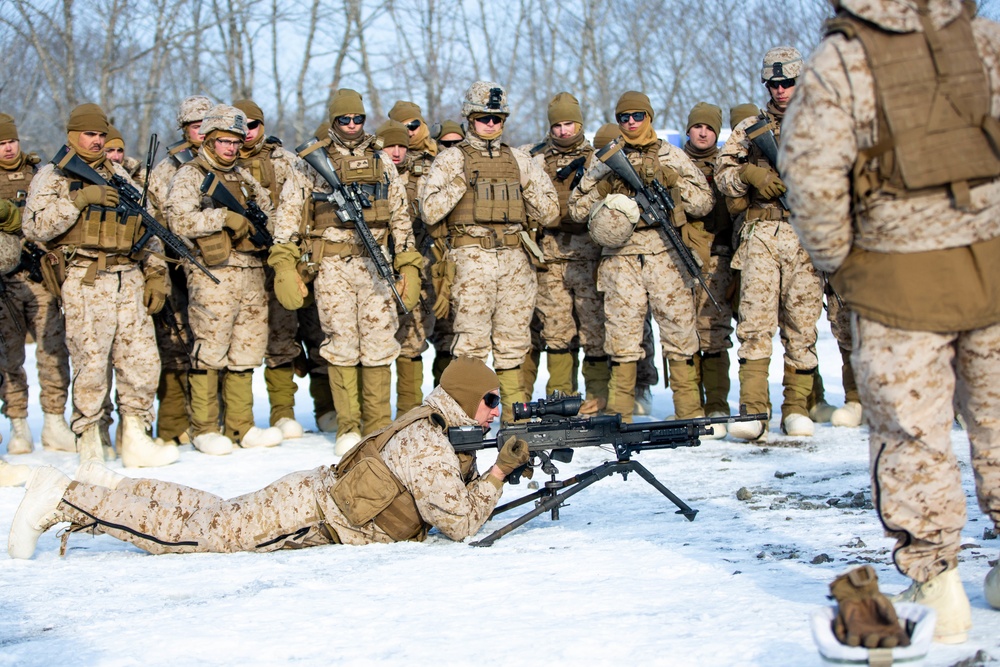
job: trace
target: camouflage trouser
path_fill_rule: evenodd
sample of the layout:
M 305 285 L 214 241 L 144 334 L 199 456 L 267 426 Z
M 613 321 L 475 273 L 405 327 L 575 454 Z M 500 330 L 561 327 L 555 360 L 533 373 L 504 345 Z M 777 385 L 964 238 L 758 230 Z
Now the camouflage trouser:
M 399 318 L 400 324 L 395 336 L 401 347 L 400 356 L 412 359 L 418 357 L 429 348 L 428 340 L 431 336 L 435 326 L 435 318 L 433 312 L 433 305 L 436 298 L 431 281 L 431 262 L 425 255 L 424 266 L 421 273 L 422 280 L 420 301 L 410 313 Z
M 738 351 L 739 358 L 748 360 L 769 359 L 772 354 L 772 340 L 776 329 L 780 330 L 786 365 L 798 370 L 815 369 L 818 363 L 816 352 L 817 323 L 822 311 L 822 291 L 819 277 L 791 226 L 785 221 L 755 220 L 744 223 L 740 246 L 732 263 L 732 268 L 741 270 L 739 317 L 736 332 L 741 344 Z
M 468 356 L 486 361 L 491 351 L 496 371 L 518 367 L 531 349 L 530 324 L 537 293 L 536 274 L 525 253 L 518 247 L 487 250 L 474 245 L 450 250 L 450 259 L 456 263 L 456 273 L 451 296 L 451 309 L 453 316 L 454 338 L 452 353 L 455 357 Z
M 672 250 L 654 255 L 613 255 L 604 257 L 599 266 L 597 288 L 603 293 L 606 324 L 605 350 L 613 362 L 633 362 L 642 358 L 643 325 L 648 304 L 659 327 L 663 356 L 675 360 L 690 358 L 698 351 L 699 346 L 695 323 L 695 302 L 692 287 L 686 284 Z
M 199 369 L 245 371 L 261 366 L 267 345 L 268 325 L 267 295 L 264 289 L 264 269 L 260 267 L 227 267 L 212 267 L 212 272 L 221 282 L 217 285 L 197 269 L 188 269 L 189 301 L 189 318 L 194 340 L 191 357 L 192 368 Z
M 274 293 L 274 272 L 268 267 L 265 271 L 265 289 L 267 293 L 268 307 L 268 333 L 266 346 L 265 361 L 267 367 L 272 368 L 290 363 L 298 357 L 301 351 L 301 346 L 297 337 L 299 321 L 297 311 L 291 311 L 284 308 L 280 303 Z
M 209 493 L 174 483 L 148 479 L 123 480 L 115 490 L 74 482 L 67 489 L 59 508 L 72 523 L 130 543 L 152 554 L 204 552 L 272 551 L 280 549 L 329 544 L 336 541 L 318 509 L 317 498 L 327 494 L 325 468 L 289 474 L 261 490 L 227 500 Z
M 191 368 L 191 345 L 192 335 L 189 323 L 187 278 L 182 267 L 170 263 L 169 270 L 171 285 L 171 292 L 169 296 L 169 304 L 172 309 L 177 326 L 176 330 L 169 325 L 163 312 L 153 317 L 157 343 L 163 369 L 173 371 L 185 371 Z
M 893 559 L 901 573 L 923 582 L 956 565 L 966 513 L 966 501 L 951 439 L 955 405 L 966 420 L 979 506 L 996 525 L 1000 525 L 1000 390 L 996 380 L 1000 375 L 1000 324 L 966 332 L 945 334 L 899 330 L 855 315 L 853 360 L 861 398 L 869 425 L 873 499 L 888 535 L 897 538 Z
M 119 412 L 138 416 L 150 425 L 153 419 L 153 402 L 160 374 L 160 362 L 156 347 L 152 321 L 143 303 L 144 277 L 140 268 L 136 265 L 105 271 L 98 271 L 93 285 L 86 285 L 82 282 L 87 269 L 79 266 L 70 267 L 61 291 L 66 325 L 66 341 L 73 367 L 73 431 L 80 435 L 88 426 L 101 420 L 109 385 L 109 363 L 114 369 Z
M 700 344 L 700 351 L 711 353 L 722 352 L 732 347 L 733 321 L 733 313 L 732 306 L 727 296 L 734 278 L 729 257 L 712 255 L 709 262 L 703 267 L 703 274 L 709 290 L 721 308 L 717 308 L 709 298 L 708 293 L 699 286 L 696 291 L 697 307 L 697 328 Z
M 400 346 L 394 336 L 399 326 L 396 303 L 387 283 L 379 277 L 370 258 L 359 256 L 342 257 L 326 256 L 322 260 L 319 272 L 314 282 L 314 287 L 320 320 L 325 337 L 320 353 L 333 366 L 385 366 L 391 364 L 399 354 Z
M 582 260 L 578 261 L 555 261 L 548 263 L 548 270 L 538 273 L 537 312 L 542 324 L 542 338 L 546 347 L 551 350 L 570 350 L 575 336 L 579 335 L 579 344 L 586 356 L 599 357 L 604 355 L 604 319 L 603 298 L 596 288 L 596 275 L 597 261 Z
M 2 367 L 3 379 L 1 392 L 4 401 L 3 414 L 10 418 L 26 418 L 28 414 L 28 380 L 24 369 L 26 335 L 30 332 L 36 344 L 36 364 L 42 409 L 44 413 L 64 414 L 67 401 L 70 380 L 69 357 L 66 344 L 64 319 L 57 300 L 41 284 L 30 281 L 25 272 L 3 277 L 7 291 L 7 301 L 0 300 L 0 333 L 5 341 L 6 361 Z M 15 312 L 9 312 L 9 305 L 13 306 Z

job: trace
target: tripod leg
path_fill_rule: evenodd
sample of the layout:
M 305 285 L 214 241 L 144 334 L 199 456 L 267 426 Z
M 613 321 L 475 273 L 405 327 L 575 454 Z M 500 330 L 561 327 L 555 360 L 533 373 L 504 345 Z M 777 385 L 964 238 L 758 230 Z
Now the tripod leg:
M 629 467 L 633 470 L 641 477 L 675 504 L 680 509 L 677 513 L 685 516 L 689 521 L 693 521 L 698 511 L 691 508 L 659 481 L 655 477 L 651 472 L 640 463 L 635 461 L 629 461 Z

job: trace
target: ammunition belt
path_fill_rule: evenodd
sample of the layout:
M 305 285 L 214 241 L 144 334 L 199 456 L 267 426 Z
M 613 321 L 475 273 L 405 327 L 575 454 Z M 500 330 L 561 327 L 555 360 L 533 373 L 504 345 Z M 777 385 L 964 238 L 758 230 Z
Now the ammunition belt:
M 788 220 L 790 213 L 782 207 L 774 206 L 775 207 L 762 208 L 752 207 L 747 210 L 746 220 L 762 220 L 781 221 Z
M 479 246 L 484 249 L 495 249 L 501 247 L 515 247 L 521 245 L 521 237 L 515 234 L 505 234 L 500 237 L 491 236 L 481 237 L 475 237 L 467 235 L 449 237 L 449 243 L 452 248 L 457 248 L 471 246 Z

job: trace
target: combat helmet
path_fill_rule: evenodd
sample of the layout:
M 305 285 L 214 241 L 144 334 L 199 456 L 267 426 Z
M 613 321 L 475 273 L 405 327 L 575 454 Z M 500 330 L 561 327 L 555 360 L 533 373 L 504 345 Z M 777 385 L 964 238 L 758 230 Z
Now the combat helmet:
M 220 104 L 211 108 L 203 118 L 200 132 L 207 137 L 211 131 L 221 131 L 231 133 L 245 138 L 247 129 L 247 118 L 243 111 L 230 105 Z
M 623 196 L 606 199 L 600 203 L 591 215 L 588 225 L 589 235 L 594 242 L 601 246 L 613 249 L 619 248 L 625 245 L 631 237 L 639 218 L 636 203 Z M 633 203 L 627 209 L 633 209 L 631 213 L 621 210 L 624 206 L 620 206 L 619 202 L 624 203 L 624 199 Z
M 500 84 L 488 81 L 477 81 L 470 86 L 464 96 L 461 114 L 467 118 L 472 114 L 502 114 L 506 116 L 510 113 L 506 91 Z
M 179 129 L 183 129 L 185 125 L 203 120 L 208 111 L 214 106 L 210 99 L 204 96 L 192 96 L 183 100 L 180 105 L 176 119 L 177 123 Z
M 801 53 L 796 48 L 789 46 L 779 46 L 768 50 L 763 59 L 763 64 L 761 70 L 761 82 L 778 81 L 798 78 L 801 74 L 803 61 Z

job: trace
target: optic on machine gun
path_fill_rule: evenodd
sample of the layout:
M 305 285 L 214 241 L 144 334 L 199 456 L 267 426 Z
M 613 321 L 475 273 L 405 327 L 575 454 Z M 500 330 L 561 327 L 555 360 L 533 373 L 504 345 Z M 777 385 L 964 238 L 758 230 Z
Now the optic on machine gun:
M 515 420 L 521 420 L 537 418 L 571 417 L 577 415 L 582 404 L 582 398 L 578 395 L 551 397 L 547 400 L 542 398 L 535 402 L 519 403 L 513 403 L 513 414 Z

